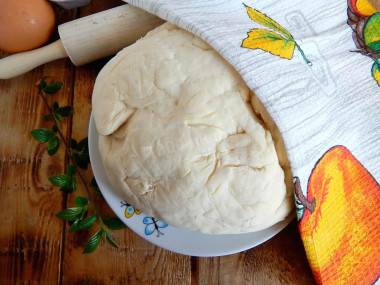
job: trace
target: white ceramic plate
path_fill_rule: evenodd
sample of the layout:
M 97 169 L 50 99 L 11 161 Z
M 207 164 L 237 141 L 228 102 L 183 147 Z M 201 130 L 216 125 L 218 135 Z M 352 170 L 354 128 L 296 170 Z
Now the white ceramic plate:
M 96 129 L 94 121 L 91 114 L 88 134 L 89 144 L 89 151 L 93 172 L 98 185 L 105 199 L 117 216 L 132 230 L 143 238 L 157 246 L 180 254 L 204 257 L 229 255 L 243 251 L 254 247 L 266 241 L 278 233 L 290 223 L 294 216 L 293 214 L 283 221 L 267 229 L 257 232 L 242 234 L 226 234 L 222 235 L 206 234 L 181 229 L 168 225 L 142 213 L 135 209 L 114 192 L 105 172 L 98 149 L 98 133 Z

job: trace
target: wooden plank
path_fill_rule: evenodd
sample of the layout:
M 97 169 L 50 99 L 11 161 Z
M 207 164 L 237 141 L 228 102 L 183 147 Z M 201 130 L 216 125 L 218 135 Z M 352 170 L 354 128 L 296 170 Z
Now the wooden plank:
M 257 247 L 239 254 L 216 258 L 200 258 L 198 264 L 199 284 L 298 284 L 315 284 L 310 268 L 309 269 L 306 257 L 298 231 L 296 222 L 294 220 L 289 226 L 272 239 Z
M 119 244 L 119 250 L 102 243 L 95 253 L 88 255 L 82 254 L 85 243 L 96 230 L 96 226 L 88 233 L 65 233 L 65 248 L 62 272 L 62 284 L 105 284 L 113 281 L 118 284 L 139 284 L 143 283 L 154 284 L 162 283 L 173 284 L 189 284 L 191 278 L 190 269 L 191 271 L 190 257 L 178 255 L 156 247 L 146 241 L 127 229 L 113 232 L 114 239 Z M 91 109 L 91 98 L 94 82 L 98 72 L 107 60 L 103 60 L 76 69 L 74 105 L 75 109 L 73 119 L 72 136 L 78 140 L 87 136 L 88 125 Z M 112 3 L 103 1 L 93 1 L 91 5 L 82 10 L 81 15 L 93 13 L 121 3 L 117 0 Z M 103 216 L 115 216 L 103 199 L 97 197 L 96 202 Z M 87 171 L 85 175 L 89 182 L 92 177 L 91 171 Z M 86 195 L 81 185 L 76 194 Z M 70 195 L 68 204 L 73 205 L 74 195 Z
M 37 282 L 41 284 L 57 284 L 61 267 L 60 263 L 62 252 L 62 224 L 55 215 L 57 209 L 61 209 L 65 201 L 63 194 L 52 186 L 48 179 L 52 175 L 64 172 L 65 155 L 62 149 L 53 157 L 48 156 L 45 146 L 37 142 L 30 136 L 29 132 L 34 129 L 43 127 L 50 128 L 52 123 L 43 122 L 42 118 L 47 112 L 42 101 L 37 92 L 36 84 L 42 77 L 49 76 L 53 80 L 67 82 L 61 93 L 47 98 L 50 103 L 57 101 L 62 104 L 67 104 L 70 98 L 72 78 L 71 73 L 72 68 L 66 60 L 61 60 L 46 64 L 26 74 L 10 80 L 0 80 L 0 133 L 2 137 L 0 148 L 0 206 L 3 218 L 0 235 L 0 284 L 32 283 Z M 72 19 L 75 15 L 75 11 L 55 10 L 58 17 L 58 23 Z M 66 130 L 68 125 L 62 123 L 62 129 Z M 1 53 L 0 58 L 7 55 Z M 57 33 L 52 37 L 57 39 Z
M 64 156 L 63 148 L 53 157 L 48 156 L 45 146 L 35 141 L 28 132 L 34 129 L 43 127 L 51 128 L 51 122 L 43 122 L 42 118 L 47 112 L 42 101 L 37 93 L 36 82 L 45 76 L 50 76 L 58 81 L 63 81 L 67 83 L 62 92 L 47 99 L 51 104 L 54 100 L 63 104 L 67 103 L 69 98 L 71 77 L 66 60 L 62 60 L 48 64 L 26 74 L 10 80 L 0 80 L 0 133 L 2 137 L 0 148 L 0 204 L 3 220 L 0 230 L 0 284 L 15 284 L 20 282 L 37 281 L 42 284 L 56 284 L 59 276 L 60 266 L 62 224 L 55 216 L 57 209 L 61 209 L 64 202 L 64 198 L 61 192 L 54 188 L 48 180 L 49 176 L 64 172 Z M 63 129 L 67 129 L 67 124 L 63 124 Z

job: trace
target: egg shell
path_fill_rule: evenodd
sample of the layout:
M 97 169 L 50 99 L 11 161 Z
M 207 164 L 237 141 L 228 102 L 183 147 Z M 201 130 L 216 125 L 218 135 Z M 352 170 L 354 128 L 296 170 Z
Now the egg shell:
M 54 12 L 49 2 L 44 0 L 30 0 L 26 1 L 22 0 L 0 0 L 0 49 L 6 52 L 11 53 L 20 52 L 37 48 L 41 46 L 48 41 L 55 27 L 55 17 Z

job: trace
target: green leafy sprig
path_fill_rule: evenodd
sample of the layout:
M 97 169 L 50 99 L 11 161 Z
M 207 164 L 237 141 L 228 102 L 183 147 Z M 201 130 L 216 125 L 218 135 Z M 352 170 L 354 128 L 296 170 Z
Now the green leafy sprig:
M 50 156 L 54 155 L 60 148 L 60 141 L 65 146 L 65 150 L 72 164 L 68 164 L 66 173 L 51 176 L 49 179 L 52 184 L 60 188 L 60 190 L 66 193 L 71 193 L 77 190 L 77 181 L 76 176 L 78 176 L 86 191 L 88 197 L 77 196 L 75 199 L 75 206 L 61 211 L 56 214 L 58 218 L 68 221 L 70 226 L 69 232 L 75 232 L 81 230 L 88 230 L 93 226 L 98 219 L 100 227 L 97 231 L 88 241 L 84 249 L 83 253 L 90 253 L 96 250 L 102 237 L 107 242 L 114 247 L 118 247 L 113 239 L 109 230 L 117 230 L 126 228 L 125 224 L 121 222 L 119 218 L 114 217 L 103 219 L 95 204 L 88 186 L 80 170 L 78 169 L 87 169 L 90 162 L 88 147 L 88 139 L 85 138 L 78 142 L 74 139 L 70 139 L 70 145 L 66 142 L 65 137 L 59 127 L 59 123 L 63 123 L 63 118 L 72 115 L 74 111 L 73 106 L 65 106 L 61 107 L 58 102 L 53 102 L 51 107 L 46 98 L 46 94 L 52 95 L 58 92 L 63 86 L 63 82 L 56 82 L 48 83 L 42 79 L 37 85 L 39 94 L 50 113 L 43 117 L 43 121 L 54 121 L 51 129 L 42 128 L 34 130 L 30 132 L 33 138 L 42 143 L 46 143 L 47 151 Z M 102 196 L 94 177 L 90 184 L 97 196 Z M 88 216 L 88 208 L 90 202 L 93 207 L 93 215 Z
M 58 102 L 54 102 L 52 108 L 53 114 L 49 114 L 44 116 L 43 119 L 45 121 L 51 121 L 54 115 L 55 120 L 59 122 L 61 122 L 63 121 L 63 117 L 67 117 L 73 113 L 73 107 L 71 106 L 60 107 Z

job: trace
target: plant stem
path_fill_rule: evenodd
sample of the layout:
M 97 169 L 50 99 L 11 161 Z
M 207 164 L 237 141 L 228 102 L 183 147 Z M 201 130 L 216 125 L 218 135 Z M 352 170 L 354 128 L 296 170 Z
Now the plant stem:
M 311 213 L 313 213 L 315 209 L 316 203 L 315 199 L 314 197 L 312 201 L 307 200 L 307 199 L 303 194 L 300 183 L 300 179 L 297 177 L 293 177 L 295 178 L 294 185 L 294 190 L 297 197 L 300 201 L 303 206 Z
M 55 125 L 57 126 L 58 132 L 59 135 L 62 142 L 64 143 L 66 152 L 68 155 L 73 164 L 76 168 L 77 169 L 77 173 L 81 181 L 84 186 L 88 196 L 88 200 L 93 204 L 94 208 L 95 215 L 97 215 L 101 222 L 102 220 L 101 216 L 97 208 L 90 191 L 84 178 L 80 170 L 80 169 L 73 159 L 71 153 L 70 148 L 68 144 L 65 139 L 63 134 L 58 126 L 58 123 L 54 116 L 54 113 L 47 100 L 40 86 L 38 86 L 39 94 L 40 96 L 43 100 L 45 105 L 54 121 Z
M 303 51 L 297 43 L 295 41 L 295 44 L 297 48 L 301 54 L 301 55 L 306 63 L 310 66 L 312 66 L 312 64 L 306 57 Z

